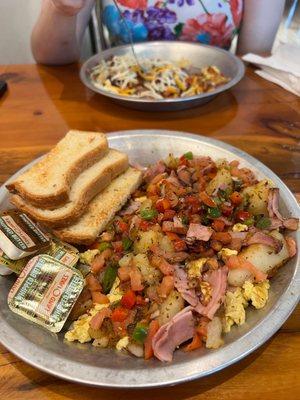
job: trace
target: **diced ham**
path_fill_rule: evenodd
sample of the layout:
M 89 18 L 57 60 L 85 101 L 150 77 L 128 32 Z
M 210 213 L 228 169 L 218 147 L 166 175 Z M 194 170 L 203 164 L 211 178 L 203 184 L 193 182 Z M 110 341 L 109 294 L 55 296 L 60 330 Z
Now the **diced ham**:
M 246 239 L 244 243 L 244 245 L 248 246 L 254 244 L 261 244 L 272 247 L 276 253 L 280 252 L 281 248 L 282 250 L 283 245 L 282 241 L 279 240 L 272 236 L 266 234 L 262 232 L 258 231 L 251 236 Z
M 165 232 L 172 232 L 180 234 L 184 234 L 188 231 L 187 230 L 182 223 L 182 226 L 177 226 L 176 228 L 174 221 L 163 221 L 162 226 L 162 231 Z
M 95 330 L 99 330 L 100 329 L 105 318 L 109 318 L 111 315 L 111 310 L 107 307 L 105 307 L 103 308 L 93 316 L 90 322 L 90 327 Z
M 180 187 L 181 185 L 175 172 L 173 171 L 175 170 L 172 170 L 169 177 L 165 180 L 167 182 L 177 187 Z
M 131 266 L 129 265 L 125 265 L 123 266 L 118 268 L 118 275 L 120 279 L 122 282 L 126 281 L 130 279 Z
M 156 255 L 154 255 L 151 259 L 151 264 L 155 267 L 159 269 L 164 275 L 173 275 L 174 271 L 174 269 L 173 265 L 169 264 L 163 257 Z
M 173 358 L 173 354 L 176 348 L 180 345 L 193 337 L 195 328 L 194 327 L 194 320 L 192 312 L 190 307 L 186 307 L 172 318 L 168 323 L 160 327 L 160 328 L 155 335 L 152 340 L 152 345 L 155 356 L 161 361 L 170 362 Z
M 268 204 L 267 206 L 270 218 L 271 218 L 271 224 L 273 229 L 275 229 L 274 225 L 277 227 L 282 227 L 286 228 L 290 230 L 297 230 L 298 228 L 299 223 L 299 219 L 295 218 L 289 218 L 287 219 L 283 217 L 279 211 L 279 189 L 277 188 L 271 188 L 269 189 L 268 198 Z
M 165 172 L 166 168 L 164 162 L 161 160 L 155 164 L 151 165 L 144 173 L 144 180 L 147 182 L 149 182 L 157 175 Z
M 173 289 L 174 287 L 174 277 L 170 275 L 166 276 L 164 276 L 157 290 L 158 293 L 160 297 L 166 298 Z
M 184 269 L 178 265 L 175 265 L 174 278 L 174 285 L 175 287 L 179 292 L 182 296 L 184 300 L 186 300 L 191 306 L 195 307 L 199 301 L 195 291 L 195 289 L 189 287 L 187 274 L 186 273 Z
M 171 263 L 178 263 L 183 261 L 188 257 L 188 253 L 184 252 L 168 252 L 161 249 L 161 248 L 157 246 L 153 246 L 152 245 L 151 250 L 155 255 L 162 257 Z
M 298 228 L 299 223 L 299 219 L 295 218 L 288 218 L 290 219 L 285 219 L 283 222 L 283 226 L 288 229 L 294 231 L 296 231 Z
M 213 270 L 208 272 L 204 278 L 205 281 L 209 283 L 212 289 L 211 299 L 206 306 L 203 305 L 199 302 L 195 309 L 198 313 L 211 319 L 213 318 L 215 313 L 223 302 L 227 285 L 227 276 L 228 270 L 226 266 L 225 266 L 217 270 Z
M 101 285 L 98 280 L 94 275 L 90 273 L 90 274 L 87 275 L 85 279 L 86 280 L 86 284 L 88 288 L 91 292 L 96 291 L 102 291 L 102 289 Z
M 142 283 L 142 275 L 138 268 L 137 267 L 133 265 L 129 274 L 130 276 L 131 285 L 131 289 L 134 291 L 139 291 L 143 290 L 144 287 Z
M 189 170 L 184 166 L 180 166 L 177 170 L 177 174 L 179 178 L 184 184 L 189 185 L 191 184 L 191 174 Z
M 213 232 L 213 230 L 209 227 L 199 224 L 191 223 L 189 226 L 188 231 L 186 236 L 188 238 L 186 239 L 208 241 L 210 238 Z
M 133 214 L 140 208 L 141 202 L 133 200 L 132 200 L 125 209 L 120 212 L 120 215 L 131 215 Z
M 173 217 L 174 228 L 184 228 L 184 226 L 181 220 L 176 216 Z
M 291 237 L 288 236 L 284 239 L 286 240 L 288 249 L 289 255 L 291 258 L 295 256 L 297 251 L 297 246 L 295 240 Z
M 105 250 L 95 257 L 91 264 L 91 272 L 95 274 L 100 272 L 104 267 L 107 259 L 111 257 L 112 253 L 112 250 L 108 248 L 109 249 L 105 249 Z

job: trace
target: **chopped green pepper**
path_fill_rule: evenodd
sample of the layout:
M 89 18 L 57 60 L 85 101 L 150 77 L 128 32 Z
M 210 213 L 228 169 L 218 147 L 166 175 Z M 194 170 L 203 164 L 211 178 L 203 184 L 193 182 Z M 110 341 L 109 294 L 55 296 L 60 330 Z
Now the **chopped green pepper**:
M 184 215 L 185 216 L 182 216 L 181 220 L 184 225 L 188 225 L 189 224 L 189 220 L 188 216 Z
M 109 264 L 104 273 L 102 284 L 104 294 L 108 294 L 111 289 L 117 276 L 118 265 L 116 263 L 113 263 Z
M 184 156 L 186 159 L 191 160 L 193 159 L 193 153 L 190 151 L 186 153 L 185 152 Z
M 148 333 L 148 329 L 146 326 L 140 325 L 136 325 L 132 336 L 135 341 L 139 343 L 143 344 L 146 338 Z
M 148 221 L 151 220 L 157 216 L 157 211 L 154 209 L 145 209 L 143 210 L 142 210 L 140 214 L 143 219 Z
M 125 237 L 122 239 L 122 243 L 124 251 L 128 251 L 132 245 L 133 243 L 133 241 L 127 237 Z
M 261 218 L 257 221 L 256 226 L 259 229 L 263 229 L 261 230 L 269 228 L 271 226 L 271 222 L 270 218 L 267 217 L 263 217 Z
M 208 210 L 208 216 L 212 218 L 217 218 L 221 216 L 221 211 L 217 208 L 213 208 L 209 207 Z
M 254 218 L 252 217 L 250 218 L 249 218 L 242 222 L 246 225 L 249 226 L 255 225 L 254 224 Z
M 111 247 L 111 244 L 108 242 L 101 242 L 100 244 L 99 242 L 98 249 L 101 252 Z

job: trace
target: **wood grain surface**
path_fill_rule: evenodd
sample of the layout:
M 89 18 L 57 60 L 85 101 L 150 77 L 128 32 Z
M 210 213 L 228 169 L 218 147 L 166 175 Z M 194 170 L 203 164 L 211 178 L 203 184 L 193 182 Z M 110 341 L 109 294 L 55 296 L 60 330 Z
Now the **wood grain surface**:
M 300 101 L 297 97 L 255 75 L 253 70 L 248 67 L 245 78 L 232 90 L 220 95 L 208 104 L 188 111 L 157 113 L 135 111 L 118 106 L 106 98 L 93 94 L 79 82 L 77 65 L 62 67 L 44 67 L 32 65 L 0 66 L 0 79 L 8 80 L 9 90 L 0 100 L 0 183 L 4 182 L 9 176 L 34 158 L 44 153 L 71 128 L 109 132 L 123 129 L 166 129 L 188 131 L 219 139 L 238 147 L 256 157 L 277 173 L 300 200 Z M 235 365 L 207 378 L 165 389 L 132 391 L 89 388 L 63 381 L 33 368 L 17 358 L 0 345 L 0 399 L 19 400 L 105 399 L 118 400 L 136 399 L 151 400 L 173 399 L 184 400 L 262 399 L 267 400 L 300 400 L 300 308 L 298 307 L 279 331 L 261 348 Z

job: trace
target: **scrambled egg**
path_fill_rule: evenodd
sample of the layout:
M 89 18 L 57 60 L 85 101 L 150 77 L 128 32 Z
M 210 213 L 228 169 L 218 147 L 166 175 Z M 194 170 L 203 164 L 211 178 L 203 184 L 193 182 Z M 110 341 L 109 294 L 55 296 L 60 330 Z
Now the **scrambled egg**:
M 84 264 L 90 265 L 95 257 L 96 255 L 100 253 L 98 249 L 94 249 L 92 250 L 88 250 L 83 253 L 80 253 L 80 262 Z
M 187 264 L 187 268 L 188 274 L 190 278 L 199 278 L 201 274 L 201 269 L 202 271 L 203 266 L 208 259 L 209 258 L 201 258 L 196 260 L 188 262 Z
M 252 282 L 248 281 L 244 282 L 243 289 L 244 297 L 247 301 L 251 301 L 252 305 L 257 309 L 263 308 L 265 305 L 268 299 L 268 291 L 270 287 L 269 281 L 267 280 L 260 283 L 253 284 Z
M 88 313 L 81 316 L 73 323 L 71 328 L 65 335 L 65 339 L 69 341 L 78 341 L 81 343 L 90 342 L 92 339 L 89 333 L 90 323 L 93 316 L 104 307 L 108 307 L 108 304 L 95 304 L 93 308 Z M 120 281 L 118 277 L 117 277 L 112 287 L 110 292 L 107 296 L 111 304 L 112 302 L 119 301 L 122 297 L 122 293 L 119 287 Z
M 227 291 L 226 293 L 224 305 L 225 307 L 225 318 L 223 322 L 223 328 L 224 332 L 229 332 L 233 324 L 241 325 L 244 324 L 246 316 L 245 309 L 250 301 L 257 310 L 264 307 L 268 299 L 268 291 L 270 287 L 269 281 L 267 280 L 260 283 L 253 283 L 247 280 L 241 288 L 237 288 L 234 292 Z
M 112 287 L 108 295 L 107 296 L 111 304 L 112 303 L 121 300 L 122 296 L 123 296 L 123 292 L 121 290 L 119 286 L 120 284 L 120 280 L 117 276 Z
M 227 291 L 225 298 L 225 318 L 223 330 L 228 333 L 231 329 L 231 327 L 234 323 L 238 325 L 242 325 L 245 321 L 246 314 L 245 313 L 245 308 L 247 307 L 248 303 L 244 297 L 243 293 L 241 288 L 237 288 L 234 292 Z
M 248 230 L 248 226 L 244 224 L 238 223 L 236 224 L 232 227 L 233 232 L 243 232 Z
M 126 336 L 122 338 L 117 342 L 116 347 L 117 350 L 120 351 L 128 346 L 129 342 L 129 338 L 130 337 Z
M 232 250 L 228 248 L 222 248 L 218 253 L 218 257 L 222 259 L 225 262 L 227 258 L 233 255 L 237 255 L 238 253 L 238 251 L 236 250 Z
M 83 343 L 91 341 L 92 339 L 89 334 L 90 322 L 94 315 L 103 308 L 107 307 L 109 305 L 105 304 L 96 304 L 94 308 L 92 308 L 89 312 L 89 314 L 85 314 L 81 316 L 73 323 L 72 327 L 65 335 L 65 339 L 69 341 L 78 341 L 81 343 Z

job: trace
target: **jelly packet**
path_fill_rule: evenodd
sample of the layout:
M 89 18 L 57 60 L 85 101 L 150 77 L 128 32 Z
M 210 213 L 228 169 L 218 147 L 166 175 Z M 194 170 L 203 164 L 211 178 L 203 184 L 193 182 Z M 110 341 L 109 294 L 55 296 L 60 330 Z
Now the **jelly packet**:
M 67 319 L 70 312 L 82 290 L 85 284 L 85 281 L 81 274 L 75 268 L 69 267 L 49 255 L 44 254 L 33 257 L 24 268 L 8 294 L 8 304 L 10 309 L 24 318 L 42 326 L 51 331 L 56 333 L 60 331 Z
M 15 210 L 9 210 L 4 212 L 0 216 L 0 246 L 4 253 L 12 260 L 17 260 L 36 253 L 46 249 L 50 246 L 50 240 L 39 228 L 25 213 Z

